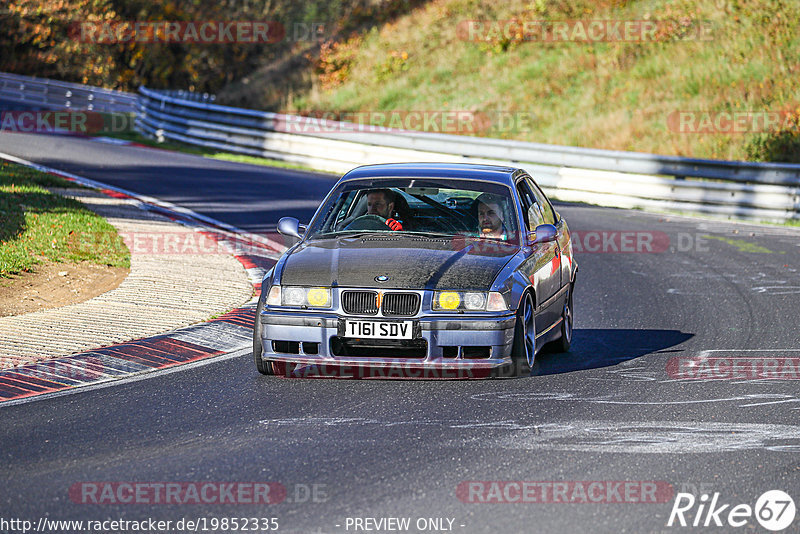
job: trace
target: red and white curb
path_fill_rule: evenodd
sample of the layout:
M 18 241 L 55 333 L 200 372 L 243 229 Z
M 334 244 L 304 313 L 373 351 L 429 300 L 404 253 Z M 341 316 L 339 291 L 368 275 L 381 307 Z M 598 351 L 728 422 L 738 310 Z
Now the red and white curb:
M 243 264 L 254 287 L 256 296 L 251 302 L 207 322 L 189 326 L 164 334 L 109 346 L 42 362 L 0 371 L 0 406 L 14 404 L 21 400 L 44 395 L 57 394 L 71 389 L 123 379 L 130 376 L 187 364 L 246 349 L 251 345 L 256 302 L 263 276 L 286 248 L 275 239 L 250 233 L 179 206 L 5 154 L 0 153 L 0 158 L 46 172 L 100 191 L 108 196 L 133 200 L 142 209 L 156 212 L 193 229 L 218 242 Z
M 214 357 L 246 348 L 251 345 L 255 305 L 251 304 L 232 311 L 212 321 L 180 329 L 166 334 L 92 350 L 77 354 L 6 370 L 0 372 L 0 406 L 8 402 L 123 378 L 135 374 L 167 368 Z

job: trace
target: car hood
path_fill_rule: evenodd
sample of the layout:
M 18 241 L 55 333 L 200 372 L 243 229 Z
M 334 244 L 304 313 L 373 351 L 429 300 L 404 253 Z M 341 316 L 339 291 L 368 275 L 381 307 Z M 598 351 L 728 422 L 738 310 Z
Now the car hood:
M 281 285 L 362 287 L 392 289 L 488 289 L 501 269 L 519 250 L 518 246 L 492 241 L 461 237 L 439 238 L 394 236 L 327 239 L 302 243 L 287 257 L 281 276 Z M 376 281 L 377 276 L 387 276 L 388 280 L 381 282 Z

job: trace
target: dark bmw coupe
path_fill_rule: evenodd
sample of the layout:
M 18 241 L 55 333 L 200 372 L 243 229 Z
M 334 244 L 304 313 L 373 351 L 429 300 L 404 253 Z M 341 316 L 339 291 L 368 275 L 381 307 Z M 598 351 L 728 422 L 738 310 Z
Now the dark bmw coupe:
M 293 218 L 280 219 L 278 231 L 297 240 L 264 277 L 255 321 L 253 351 L 256 366 L 263 375 L 311 367 L 403 369 L 398 375 L 414 376 L 411 370 L 451 370 L 458 376 L 460 371 L 509 369 L 528 375 L 536 354 L 546 343 L 558 352 L 569 350 L 573 324 L 572 299 L 577 266 L 574 262 L 569 228 L 528 173 L 516 168 L 466 164 L 421 163 L 361 166 L 349 172 L 336 183 L 306 228 Z

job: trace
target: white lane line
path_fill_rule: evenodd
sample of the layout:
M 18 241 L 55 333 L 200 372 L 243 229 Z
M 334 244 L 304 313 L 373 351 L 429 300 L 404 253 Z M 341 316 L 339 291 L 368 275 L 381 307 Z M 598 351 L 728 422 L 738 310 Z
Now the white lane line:
M 773 349 L 709 349 L 702 351 L 698 353 L 698 357 L 706 356 L 707 353 L 716 352 L 800 352 L 800 348 L 777 348 Z
M 713 403 L 744 402 L 748 403 L 738 407 L 748 407 L 772 404 L 800 402 L 800 399 L 793 395 L 776 393 L 748 394 L 715 398 L 704 398 L 679 400 L 671 399 L 644 400 L 636 399 L 625 399 L 620 395 L 615 394 L 596 397 L 585 397 L 566 392 L 535 392 L 513 393 L 494 392 L 490 393 L 480 393 L 471 395 L 469 400 L 494 402 L 503 401 L 511 401 L 518 403 L 549 401 L 636 406 L 695 405 Z M 674 395 L 671 391 L 668 395 Z
M 113 377 L 84 386 L 78 386 L 65 390 L 19 399 L 0 402 L 0 409 L 7 407 L 59 397 L 82 393 L 119 385 L 127 384 L 158 377 L 223 361 L 252 353 L 252 347 L 246 347 L 233 352 L 167 368 L 158 370 L 147 370 L 118 379 Z

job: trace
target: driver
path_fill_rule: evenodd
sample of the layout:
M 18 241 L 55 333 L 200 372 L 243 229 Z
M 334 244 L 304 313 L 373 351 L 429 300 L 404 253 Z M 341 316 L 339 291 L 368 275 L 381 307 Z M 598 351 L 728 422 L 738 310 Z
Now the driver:
M 385 223 L 391 230 L 398 231 L 403 229 L 401 222 L 391 217 L 395 208 L 396 193 L 388 188 L 370 190 L 367 194 L 367 205 L 368 207 L 367 214 L 372 215 L 376 215 L 386 219 Z
M 484 193 L 477 197 L 478 208 L 477 212 L 479 227 L 479 235 L 484 238 L 507 239 L 506 230 L 503 219 L 503 199 L 499 196 L 488 193 Z

